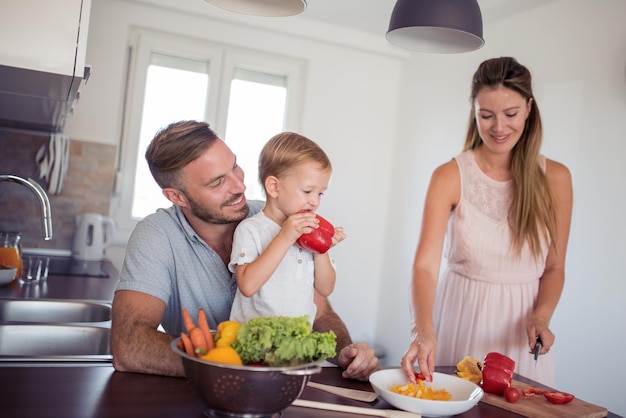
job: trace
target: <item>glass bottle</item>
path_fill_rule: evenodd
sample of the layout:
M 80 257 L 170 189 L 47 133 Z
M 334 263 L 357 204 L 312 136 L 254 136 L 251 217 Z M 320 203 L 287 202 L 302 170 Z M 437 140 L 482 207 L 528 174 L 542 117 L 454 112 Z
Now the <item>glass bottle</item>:
M 16 275 L 13 280 L 22 276 L 23 264 L 21 258 L 21 249 L 20 244 L 21 236 L 20 232 L 6 231 L 0 231 L 0 265 L 16 267 Z

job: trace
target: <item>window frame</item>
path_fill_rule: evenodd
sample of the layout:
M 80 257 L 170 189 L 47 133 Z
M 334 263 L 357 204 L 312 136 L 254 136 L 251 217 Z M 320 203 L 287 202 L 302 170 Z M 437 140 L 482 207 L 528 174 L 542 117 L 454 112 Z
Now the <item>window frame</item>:
M 139 219 L 132 217 L 136 162 L 144 150 L 139 150 L 140 136 L 147 72 L 152 52 L 177 57 L 208 61 L 209 83 L 205 119 L 220 137 L 228 143 L 228 138 L 224 137 L 228 115 L 228 105 L 230 97 L 230 83 L 237 68 L 268 73 L 287 77 L 287 99 L 284 130 L 299 131 L 303 105 L 306 62 L 302 59 L 283 56 L 263 51 L 258 51 L 175 34 L 168 34 L 141 28 L 132 28 L 129 38 L 128 65 L 121 138 L 118 156 L 114 193 L 111 202 L 110 212 L 117 226 L 113 242 L 125 243 Z M 173 121 L 164 121 L 164 126 Z

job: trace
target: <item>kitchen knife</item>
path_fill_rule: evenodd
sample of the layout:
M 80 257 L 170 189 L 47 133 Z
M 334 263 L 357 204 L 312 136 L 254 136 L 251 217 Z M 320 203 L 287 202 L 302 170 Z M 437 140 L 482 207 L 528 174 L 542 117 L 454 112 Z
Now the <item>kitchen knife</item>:
M 536 338 L 536 342 L 534 350 L 534 356 L 535 366 L 536 368 L 537 361 L 542 348 L 542 342 L 540 336 L 537 336 Z

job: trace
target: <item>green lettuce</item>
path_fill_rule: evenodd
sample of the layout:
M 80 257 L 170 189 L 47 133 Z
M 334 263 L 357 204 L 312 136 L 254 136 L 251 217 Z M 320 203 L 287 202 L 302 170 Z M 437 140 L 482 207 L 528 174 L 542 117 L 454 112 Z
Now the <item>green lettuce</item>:
M 248 321 L 239 329 L 236 341 L 234 342 L 233 347 L 241 357 L 244 364 L 259 362 L 269 366 L 289 366 L 307 363 L 335 356 L 336 342 L 336 337 L 333 331 L 322 333 L 312 331 L 308 315 L 298 317 L 291 317 L 277 316 L 262 318 L 255 318 Z

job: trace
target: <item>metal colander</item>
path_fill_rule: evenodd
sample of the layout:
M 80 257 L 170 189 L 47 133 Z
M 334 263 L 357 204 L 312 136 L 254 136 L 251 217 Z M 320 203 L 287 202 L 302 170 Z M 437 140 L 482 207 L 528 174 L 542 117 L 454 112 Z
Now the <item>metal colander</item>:
M 311 375 L 321 372 L 321 363 L 325 360 L 296 366 L 276 367 L 240 366 L 210 362 L 188 355 L 177 347 L 178 338 L 172 342 L 171 347 L 182 359 L 186 376 L 196 394 L 203 402 L 207 409 L 204 414 L 211 416 L 262 418 L 272 417 L 288 407 L 300 395 Z

